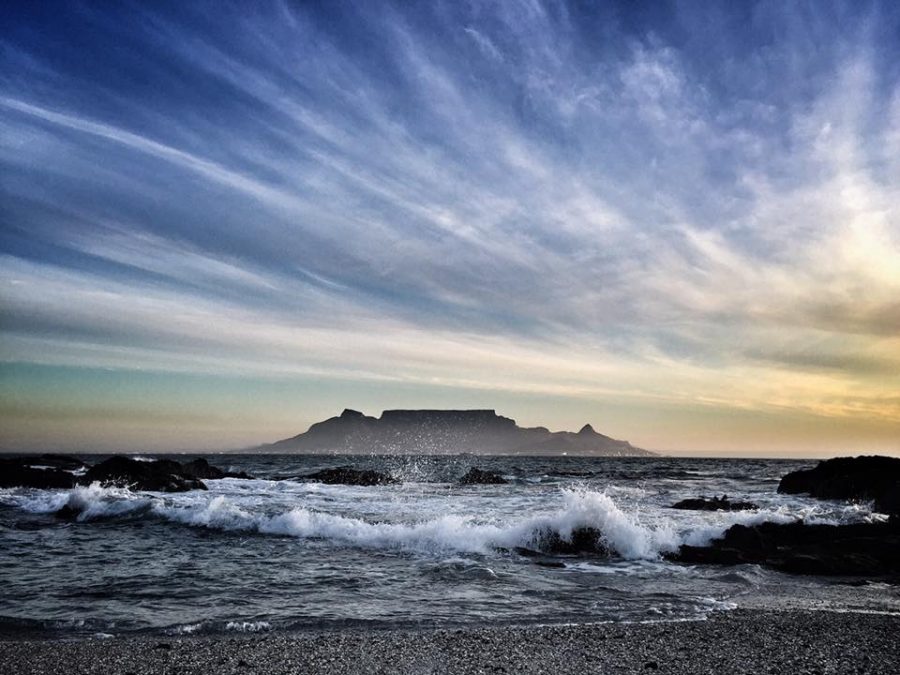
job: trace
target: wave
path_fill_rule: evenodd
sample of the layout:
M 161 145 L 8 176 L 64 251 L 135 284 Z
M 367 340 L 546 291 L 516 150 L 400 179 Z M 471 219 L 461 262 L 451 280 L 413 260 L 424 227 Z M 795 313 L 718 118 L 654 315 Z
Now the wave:
M 468 515 L 447 515 L 417 522 L 376 522 L 304 508 L 296 508 L 273 514 L 250 512 L 222 494 L 198 503 L 184 505 L 161 498 L 95 484 L 64 492 L 46 493 L 20 498 L 16 506 L 32 513 L 54 513 L 64 509 L 79 522 L 146 515 L 175 523 L 224 531 L 236 531 L 322 540 L 364 548 L 405 550 L 439 554 L 453 553 L 488 554 L 500 549 L 526 548 L 544 550 L 552 539 L 571 542 L 578 532 L 587 528 L 596 533 L 598 548 L 606 548 L 625 559 L 651 559 L 678 546 L 680 539 L 674 530 L 665 526 L 653 528 L 641 524 L 632 516 L 622 511 L 608 495 L 599 492 L 572 490 L 561 490 L 562 506 L 557 511 L 510 522 L 487 521 Z
M 790 522 L 802 517 L 809 522 L 827 522 L 832 520 L 826 506 L 806 506 L 798 510 L 793 504 L 770 510 L 718 514 L 712 523 L 707 520 L 678 528 L 672 520 L 663 519 L 653 526 L 640 522 L 639 515 L 623 511 L 610 494 L 584 489 L 561 489 L 561 503 L 557 510 L 512 521 L 453 514 L 412 522 L 376 521 L 301 507 L 274 513 L 261 512 L 264 502 L 256 502 L 251 510 L 242 500 L 224 495 L 194 494 L 168 498 L 95 484 L 66 491 L 44 491 L 15 496 L 3 495 L 3 500 L 31 513 L 61 513 L 79 522 L 107 519 L 149 517 L 169 522 L 227 532 L 234 531 L 326 541 L 340 545 L 371 549 L 390 549 L 439 555 L 496 553 L 498 549 L 508 551 L 521 548 L 548 553 L 561 550 L 559 541 L 571 544 L 588 536 L 596 545 L 586 550 L 595 554 L 607 549 L 613 556 L 628 560 L 653 560 L 683 544 L 704 545 L 735 524 L 751 525 L 767 521 Z M 856 518 L 864 516 L 864 508 L 860 506 Z
M 133 492 L 125 488 L 102 487 L 96 482 L 88 486 L 79 486 L 67 491 L 43 491 L 33 494 L 16 495 L 8 498 L 13 505 L 29 513 L 43 514 L 58 513 L 64 510 L 73 515 L 74 519 L 81 522 L 134 515 L 148 511 L 154 505 L 154 498 Z

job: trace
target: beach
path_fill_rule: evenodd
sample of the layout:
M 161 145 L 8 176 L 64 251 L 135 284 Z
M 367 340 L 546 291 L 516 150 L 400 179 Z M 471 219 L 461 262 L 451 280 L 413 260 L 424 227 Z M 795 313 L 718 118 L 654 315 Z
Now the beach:
M 896 673 L 900 655 L 900 615 L 820 611 L 737 610 L 714 613 L 708 620 L 647 623 L 607 623 L 582 625 L 486 627 L 451 630 L 362 630 L 293 632 L 229 637 L 180 637 L 156 636 L 54 640 L 21 640 L 6 636 L 0 643 L 0 659 L 4 672 L 22 674 L 81 673 L 319 673 L 627 673 Z

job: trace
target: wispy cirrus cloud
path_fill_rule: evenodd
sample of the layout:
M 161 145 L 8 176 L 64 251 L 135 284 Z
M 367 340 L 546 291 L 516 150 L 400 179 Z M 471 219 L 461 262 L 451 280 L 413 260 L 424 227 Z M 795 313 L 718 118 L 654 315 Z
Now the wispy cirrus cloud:
M 651 14 L 615 4 L 587 10 L 563 3 L 490 4 L 273 6 L 251 12 L 240 6 L 85 9 L 55 19 L 22 13 L 2 43 L 0 90 L 4 360 L 90 367 L 408 382 L 475 390 L 539 393 L 565 397 L 784 411 L 900 422 L 895 401 L 900 349 L 900 78 L 894 60 L 898 14 L 891 4 L 738 8 L 660 7 Z M 47 20 L 45 38 L 32 28 Z M 62 19 L 83 28 L 74 35 Z

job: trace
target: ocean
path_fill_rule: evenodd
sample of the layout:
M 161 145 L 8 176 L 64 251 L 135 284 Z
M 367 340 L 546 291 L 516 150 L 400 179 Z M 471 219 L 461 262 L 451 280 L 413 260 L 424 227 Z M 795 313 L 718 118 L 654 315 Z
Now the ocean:
M 218 634 L 359 627 L 372 628 L 691 620 L 737 607 L 900 612 L 898 587 L 846 579 L 794 576 L 751 565 L 730 567 L 682 565 L 665 561 L 662 555 L 684 543 L 703 545 L 735 523 L 790 522 L 848 523 L 882 519 L 866 505 L 818 500 L 775 492 L 781 475 L 814 463 L 794 460 L 487 456 L 205 455 L 213 466 L 253 474 L 255 479 L 206 480 L 208 491 L 164 494 L 94 486 L 66 490 L 2 489 L 0 498 L 0 632 L 60 636 L 116 636 L 132 634 Z M 529 555 L 521 549 L 539 549 L 548 531 L 564 536 L 581 525 L 598 528 L 614 557 Z M 401 484 L 369 487 L 331 485 L 283 479 L 343 465 L 392 473 Z M 721 495 L 757 503 L 757 511 L 720 512 L 680 511 L 669 507 L 682 498 Z M 459 485 L 459 478 L 473 467 L 496 471 L 510 482 L 502 485 Z M 75 521 L 58 519 L 53 513 L 68 504 L 80 513 Z M 91 463 L 104 458 L 82 456 Z

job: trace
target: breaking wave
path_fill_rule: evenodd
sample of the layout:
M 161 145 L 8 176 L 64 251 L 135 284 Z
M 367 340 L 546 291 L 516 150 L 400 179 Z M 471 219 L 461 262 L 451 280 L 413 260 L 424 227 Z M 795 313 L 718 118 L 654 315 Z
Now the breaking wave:
M 34 513 L 58 513 L 64 509 L 70 512 L 76 520 L 81 522 L 134 515 L 148 511 L 154 503 L 154 498 L 138 493 L 134 493 L 125 488 L 109 487 L 101 487 L 99 483 L 94 483 L 89 486 L 79 486 L 67 491 L 42 491 L 35 494 L 17 495 L 8 496 L 4 501 L 27 512 Z
M 556 511 L 511 522 L 487 521 L 468 515 L 446 515 L 417 522 L 377 522 L 304 508 L 295 508 L 275 514 L 255 513 L 222 495 L 215 496 L 202 502 L 184 505 L 161 498 L 96 484 L 58 493 L 46 493 L 19 499 L 15 506 L 34 513 L 54 513 L 64 509 L 79 522 L 112 518 L 147 516 L 195 527 L 332 541 L 339 544 L 367 548 L 406 550 L 437 554 L 460 553 L 487 554 L 498 549 L 526 548 L 542 550 L 549 536 L 570 542 L 577 531 L 590 528 L 598 533 L 599 544 L 625 559 L 651 559 L 678 546 L 681 540 L 674 530 L 665 526 L 653 528 L 642 524 L 619 508 L 606 493 L 577 490 L 561 490 L 562 506 Z

